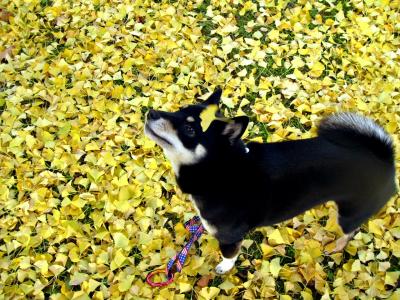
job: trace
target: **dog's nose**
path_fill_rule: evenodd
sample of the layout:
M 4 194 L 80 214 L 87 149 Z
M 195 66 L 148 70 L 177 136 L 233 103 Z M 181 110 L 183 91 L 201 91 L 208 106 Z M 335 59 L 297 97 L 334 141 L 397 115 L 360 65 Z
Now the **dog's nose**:
M 151 120 L 156 120 L 160 118 L 160 115 L 158 111 L 151 109 L 148 114 L 148 118 Z

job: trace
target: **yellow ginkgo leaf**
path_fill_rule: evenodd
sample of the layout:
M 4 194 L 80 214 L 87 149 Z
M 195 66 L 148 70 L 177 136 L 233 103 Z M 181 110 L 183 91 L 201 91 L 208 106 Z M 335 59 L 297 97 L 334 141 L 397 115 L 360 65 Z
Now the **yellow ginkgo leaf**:
M 115 232 L 113 235 L 114 242 L 116 247 L 125 249 L 124 248 L 128 247 L 129 243 L 129 240 L 123 233 L 119 232 Z
M 317 61 L 312 66 L 310 71 L 310 75 L 313 77 L 317 77 L 321 76 L 325 68 L 325 67 L 321 62 Z
M 126 261 L 127 257 L 122 253 L 121 249 L 118 249 L 116 252 L 114 257 L 112 261 L 111 262 L 111 266 L 110 264 L 111 270 L 114 270 L 122 266 Z
M 201 289 L 199 295 L 205 298 L 206 299 L 213 299 L 220 293 L 220 289 L 215 287 L 205 287 Z
M 272 233 L 268 235 L 268 239 L 270 243 L 279 244 L 284 244 L 285 242 L 279 230 L 280 229 L 275 229 Z
M 213 104 L 209 105 L 200 113 L 201 125 L 203 132 L 207 131 L 208 128 L 212 122 L 213 121 L 216 119 L 216 112 L 218 111 L 218 107 L 216 104 Z
M 274 278 L 278 277 L 278 275 L 282 267 L 281 267 L 280 263 L 280 259 L 281 258 L 277 257 L 273 259 L 270 264 L 270 271 Z
M 41 274 L 46 274 L 48 271 L 48 262 L 45 260 L 39 260 L 33 264 L 35 265 L 35 266 L 39 268 Z
M 326 255 L 337 246 L 337 240 L 343 235 L 337 206 L 333 203 L 322 204 L 272 227 L 261 227 L 245 236 L 234 268 L 222 277 L 213 272 L 220 259 L 219 242 L 206 233 L 192 245 L 182 270 L 166 288 L 153 288 L 146 283 L 146 276 L 150 271 L 164 267 L 189 239 L 189 233 L 183 224 L 197 213 L 186 195 L 179 189 L 171 163 L 154 141 L 144 136 L 145 114 L 150 109 L 173 112 L 187 105 L 196 104 L 196 97 L 205 101 L 208 95 L 203 92 L 213 86 L 224 86 L 219 105 L 210 105 L 200 114 L 202 131 L 210 131 L 215 123 L 231 121 L 218 116 L 220 112 L 230 117 L 247 116 L 251 119 L 242 139 L 248 142 L 276 142 L 314 138 L 321 118 L 335 112 L 352 111 L 372 118 L 392 136 L 394 149 L 400 148 L 400 103 L 399 0 L 331 1 L 259 1 L 245 0 L 223 1 L 104 1 L 36 1 L 2 1 L 0 15 L 0 86 L 0 298 L 13 299 L 49 298 L 82 300 L 125 299 L 283 299 L 400 299 L 398 261 L 400 254 L 399 195 L 395 195 L 379 212 L 364 223 L 342 252 Z M 302 178 L 298 176 L 299 190 L 287 183 L 283 188 L 301 192 Z M 400 151 L 396 151 L 394 161 L 399 175 Z M 155 281 L 167 279 L 163 276 L 155 276 Z
M 58 265 L 54 264 L 49 267 L 49 270 L 56 276 L 58 276 L 61 272 L 65 270 L 65 267 Z
M 78 272 L 76 272 L 72 274 L 69 284 L 72 285 L 78 285 L 82 283 L 84 281 L 88 279 L 89 275 L 84 273 Z

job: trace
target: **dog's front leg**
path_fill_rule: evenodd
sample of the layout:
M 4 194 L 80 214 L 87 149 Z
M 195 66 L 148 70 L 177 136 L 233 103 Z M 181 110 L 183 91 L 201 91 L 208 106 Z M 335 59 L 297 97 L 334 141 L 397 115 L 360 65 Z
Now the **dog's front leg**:
M 223 274 L 231 270 L 235 264 L 237 258 L 239 254 L 242 241 L 237 242 L 229 244 L 220 243 L 220 249 L 222 253 L 222 262 L 219 263 L 216 267 L 216 273 L 221 274 Z

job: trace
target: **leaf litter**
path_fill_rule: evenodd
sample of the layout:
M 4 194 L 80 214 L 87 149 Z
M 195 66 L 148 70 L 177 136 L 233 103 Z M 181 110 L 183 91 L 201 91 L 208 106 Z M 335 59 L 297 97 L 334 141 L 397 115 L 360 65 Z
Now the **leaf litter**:
M 169 287 L 152 289 L 145 282 L 145 276 L 151 270 L 161 267 L 181 248 L 187 236 L 182 224 L 196 213 L 187 198 L 177 187 L 171 168 L 159 148 L 143 135 L 144 114 L 149 108 L 173 110 L 196 101 L 195 96 L 211 92 L 215 86 L 223 86 L 222 109 L 226 116 L 248 114 L 251 119 L 245 139 L 271 142 L 316 136 L 315 125 L 323 116 L 336 111 L 358 111 L 378 121 L 393 137 L 399 148 L 400 94 L 399 5 L 398 1 L 190 1 L 87 1 L 5 1 L 0 11 L 0 174 L 0 299 L 7 299 L 301 299 L 399 299 L 400 243 L 399 196 L 395 197 L 375 216 L 366 223 L 343 252 L 324 257 L 323 250 L 332 247 L 340 232 L 336 224 L 336 207 L 331 203 L 312 209 L 286 222 L 257 230 L 257 234 L 249 234 L 234 270 L 225 276 L 217 276 L 213 270 L 219 259 L 217 240 L 205 235 L 192 249 L 186 266 Z M 395 164 L 399 171 L 399 153 Z

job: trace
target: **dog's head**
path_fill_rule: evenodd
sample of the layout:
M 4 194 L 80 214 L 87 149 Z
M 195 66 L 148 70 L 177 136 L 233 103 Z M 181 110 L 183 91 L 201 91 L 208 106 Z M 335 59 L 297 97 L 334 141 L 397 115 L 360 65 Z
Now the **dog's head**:
M 199 104 L 191 105 L 183 108 L 176 112 L 168 112 L 153 110 L 148 111 L 145 127 L 145 134 L 162 147 L 167 157 L 171 162 L 177 174 L 181 165 L 189 165 L 194 164 L 209 155 L 221 150 L 222 148 L 235 146 L 240 139 L 246 128 L 248 123 L 248 118 L 243 116 L 234 118 L 227 120 L 221 120 L 217 119 L 212 122 L 204 132 L 201 123 L 201 113 L 210 105 L 218 105 L 222 93 L 221 89 L 216 89 L 212 95 L 205 101 Z M 219 111 L 216 116 L 220 115 Z

